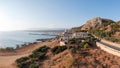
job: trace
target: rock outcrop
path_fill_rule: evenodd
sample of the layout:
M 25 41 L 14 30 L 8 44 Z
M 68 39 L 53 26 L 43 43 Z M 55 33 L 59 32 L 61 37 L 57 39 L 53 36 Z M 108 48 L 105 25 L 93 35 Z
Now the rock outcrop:
M 98 17 L 95 18 L 94 18 L 90 20 L 87 21 L 86 24 L 83 25 L 81 29 L 82 30 L 87 30 L 98 27 L 102 24 L 104 23 L 108 23 L 115 22 L 109 19 L 102 18 Z

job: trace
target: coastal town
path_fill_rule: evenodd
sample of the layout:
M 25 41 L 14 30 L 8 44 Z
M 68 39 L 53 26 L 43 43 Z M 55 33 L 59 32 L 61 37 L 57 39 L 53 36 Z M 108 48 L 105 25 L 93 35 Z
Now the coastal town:
M 120 68 L 120 6 L 120 0 L 0 0 L 0 68 Z
M 103 33 L 96 34 L 97 32 L 92 31 L 92 27 L 90 30 L 80 30 L 80 28 L 83 29 L 83 28 L 86 29 L 85 25 L 89 29 L 87 25 L 90 23 L 92 23 L 93 24 L 88 26 L 93 27 L 94 27 L 95 30 L 95 25 L 93 26 L 94 23 L 103 23 L 102 20 L 108 21 L 108 22 L 112 20 L 109 20 L 103 19 L 99 17 L 97 18 L 91 19 L 94 21 L 88 21 L 86 22 L 88 23 L 81 27 L 64 30 L 63 32 L 51 32 L 49 33 L 53 35 L 55 34 L 57 36 L 54 38 L 43 39 L 45 40 L 40 42 L 36 42 L 26 45 L 20 47 L 16 49 L 12 49 L 6 48 L 6 51 L 5 49 L 0 51 L 0 59 L 1 59 L 0 63 L 0 67 L 3 68 L 7 68 L 8 66 L 11 68 L 17 68 L 15 67 L 21 68 L 25 68 L 23 67 L 30 68 L 40 68 L 38 67 L 46 68 L 50 68 L 48 67 L 55 68 L 72 68 L 69 66 L 81 68 L 83 66 L 84 67 L 101 68 L 105 67 L 106 68 L 115 68 L 113 67 L 119 68 L 120 52 L 119 54 L 120 48 L 120 47 L 118 43 L 116 42 L 112 42 L 112 40 L 108 40 L 106 39 L 106 35 L 102 35 L 102 38 L 101 35 Z M 6 59 L 8 59 L 11 58 L 8 62 L 5 62 Z M 104 24 L 100 24 L 97 28 L 101 25 L 105 25 Z M 88 58 L 93 59 L 89 61 Z M 45 34 L 45 35 L 49 35 L 50 34 Z M 48 57 L 49 59 L 45 58 Z M 106 62 L 102 61 L 105 60 Z M 113 25 L 113 23 L 110 24 Z M 118 24 L 119 26 L 119 21 Z M 116 30 L 117 31 L 120 29 Z M 63 64 L 65 65 L 60 65 Z M 113 64 L 115 65 L 110 65 Z M 97 31 L 99 31 L 98 29 Z M 69 57 L 69 61 L 68 59 Z M 82 66 L 80 66 L 81 64 Z M 119 35 L 118 36 L 119 38 Z M 83 58 L 84 57 L 86 58 Z M 119 60 L 116 60 L 117 59 Z M 76 60 L 78 61 L 75 61 Z M 79 63 L 80 62 L 82 63 Z M 107 62 L 109 63 L 106 63 Z M 77 64 L 79 65 L 76 65 Z
M 69 39 L 84 38 L 88 37 L 88 32 L 86 31 L 77 32 L 73 32 L 69 30 L 66 30 L 63 32 L 62 33 L 60 36 L 60 46 L 66 45 L 67 44 Z

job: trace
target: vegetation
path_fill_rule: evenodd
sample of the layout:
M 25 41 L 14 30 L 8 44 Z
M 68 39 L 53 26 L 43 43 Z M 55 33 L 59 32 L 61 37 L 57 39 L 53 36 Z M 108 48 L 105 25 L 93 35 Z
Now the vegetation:
M 12 47 L 7 47 L 5 48 L 0 48 L 0 51 L 4 52 L 8 51 L 9 52 L 14 52 L 16 50 Z
M 46 53 L 48 52 L 48 48 L 49 50 L 50 48 L 44 45 L 45 46 L 40 47 L 32 52 L 32 54 L 30 54 L 30 55 L 26 57 L 22 57 L 16 60 L 17 66 L 20 68 L 39 68 L 40 65 L 42 61 L 44 61 L 46 57 Z M 96 40 L 92 35 L 91 37 L 83 38 L 74 39 L 70 39 L 69 42 L 71 44 L 75 44 L 79 45 L 80 48 L 87 48 L 92 47 L 93 43 L 97 42 L 96 41 Z M 70 49 L 71 54 L 74 54 L 78 51 L 75 50 L 77 50 L 75 46 L 68 46 L 70 47 L 66 46 L 55 46 L 55 47 L 51 49 L 52 54 L 56 55 L 57 54 L 62 52 L 68 48 Z
M 97 39 L 92 36 L 89 37 L 85 38 L 82 38 L 72 39 L 68 40 L 69 45 L 70 44 L 75 44 L 79 45 L 80 48 L 88 48 L 92 46 L 96 46 L 96 43 Z
M 35 63 L 31 63 L 33 64 L 30 64 L 29 68 L 39 68 L 39 64 Z
M 67 46 L 55 46 L 55 47 L 51 49 L 51 51 L 53 54 L 57 54 L 67 49 Z
M 71 48 L 70 50 L 71 54 L 75 54 L 76 53 L 76 49 L 75 48 Z
M 46 51 L 50 48 L 46 46 L 43 46 L 33 51 L 33 53 L 42 52 L 48 52 Z
M 22 57 L 16 60 L 17 66 L 20 68 L 39 68 L 39 64 L 35 62 L 39 62 L 40 60 L 44 60 L 46 54 L 49 48 L 50 47 L 48 47 L 44 45 L 44 46 L 41 47 L 33 51 L 32 54 L 27 57 Z
M 101 38 L 114 42 L 120 43 L 120 26 L 119 22 L 115 23 L 105 23 L 100 26 L 97 28 L 96 28 L 89 30 L 89 32 Z
M 26 57 L 22 57 L 16 60 L 17 63 L 21 63 L 26 61 L 30 58 Z

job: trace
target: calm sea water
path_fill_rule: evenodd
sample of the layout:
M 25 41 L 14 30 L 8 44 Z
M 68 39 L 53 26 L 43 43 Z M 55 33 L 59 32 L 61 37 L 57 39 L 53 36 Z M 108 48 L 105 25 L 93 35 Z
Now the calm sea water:
M 0 48 L 9 47 L 16 47 L 16 45 L 21 45 L 22 44 L 32 42 L 30 43 L 35 42 L 36 42 L 36 39 L 44 39 L 49 38 L 53 38 L 56 36 L 43 35 L 39 35 L 43 32 L 32 32 L 28 31 L 30 32 L 26 31 L 14 31 L 10 32 L 0 32 Z

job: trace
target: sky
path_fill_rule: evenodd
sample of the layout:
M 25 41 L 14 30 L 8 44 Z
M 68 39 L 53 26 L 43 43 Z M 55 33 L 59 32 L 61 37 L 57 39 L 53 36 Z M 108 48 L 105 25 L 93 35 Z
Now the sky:
M 0 0 L 0 31 L 4 31 L 19 30 L 31 29 L 42 28 L 70 28 L 79 26 L 83 25 L 86 21 L 95 17 L 99 17 L 112 19 L 112 20 L 116 21 L 120 20 L 120 0 Z

